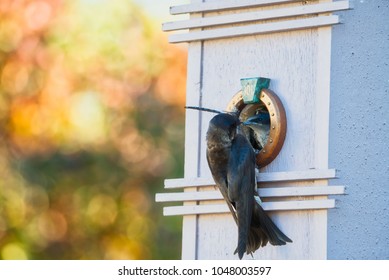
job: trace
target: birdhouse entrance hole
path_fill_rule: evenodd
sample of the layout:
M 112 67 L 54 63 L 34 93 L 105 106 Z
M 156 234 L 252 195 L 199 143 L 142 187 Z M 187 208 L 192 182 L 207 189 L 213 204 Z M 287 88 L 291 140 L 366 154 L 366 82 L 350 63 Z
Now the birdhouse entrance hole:
M 253 126 L 242 128 L 246 136 L 249 140 L 256 151 L 256 162 L 258 167 L 263 167 L 267 165 L 275 159 L 279 153 L 283 145 L 286 135 L 287 122 L 285 110 L 280 99 L 274 92 L 269 89 L 262 89 L 259 96 L 259 102 L 251 104 L 245 104 L 243 98 L 242 91 L 239 91 L 230 101 L 226 109 L 229 112 L 235 112 L 239 113 L 239 118 L 242 122 L 252 119 L 253 121 Z

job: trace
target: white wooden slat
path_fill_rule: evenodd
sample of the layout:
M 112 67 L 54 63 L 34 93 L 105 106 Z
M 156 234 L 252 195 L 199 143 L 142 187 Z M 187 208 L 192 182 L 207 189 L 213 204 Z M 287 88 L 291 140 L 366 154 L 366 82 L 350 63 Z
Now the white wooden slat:
M 314 149 L 315 157 L 315 162 L 314 164 L 315 168 L 321 168 L 328 167 L 329 143 L 329 132 L 330 104 L 330 95 L 331 73 L 331 38 L 332 28 L 322 28 L 318 34 L 318 42 L 317 55 L 320 59 L 316 66 L 316 81 L 317 87 L 315 105 L 315 110 L 316 114 L 315 121 L 316 122 L 314 127 L 316 136 Z
M 307 196 L 330 195 L 336 195 L 345 193 L 345 186 L 305 186 L 303 187 L 291 187 L 269 188 L 264 188 L 258 189 L 259 197 L 277 197 L 298 196 Z
M 170 7 L 170 14 L 174 15 L 177 14 L 193 13 L 204 12 L 219 11 L 231 9 L 245 8 L 254 7 L 264 6 L 268 5 L 279 4 L 290 2 L 290 3 L 295 2 L 300 2 L 297 0 L 242 0 L 240 1 L 228 1 L 210 2 L 194 3 L 177 6 Z
M 164 182 L 164 188 L 167 189 L 184 188 L 189 187 L 210 186 L 215 185 L 214 179 L 210 178 L 178 178 L 176 179 L 165 179 Z
M 308 210 L 327 209 L 335 207 L 335 200 L 331 199 L 324 199 L 320 200 L 308 200 L 294 201 L 272 202 L 263 202 L 262 206 L 264 210 L 268 211 L 301 210 Z M 210 214 L 225 213 L 229 213 L 229 210 L 226 204 L 211 204 L 207 205 L 175 206 L 164 207 L 163 212 L 164 216 L 187 215 Z
M 188 67 L 186 83 L 186 103 L 201 106 L 201 85 L 203 61 L 203 42 L 197 42 L 189 45 L 188 48 Z M 201 142 L 199 136 L 187 129 L 185 131 L 185 160 L 184 177 L 199 177 L 200 152 Z M 182 250 L 181 254 L 182 259 L 195 259 L 197 254 L 197 249 L 198 216 L 185 216 L 182 220 Z M 199 129 L 199 134 L 201 125 L 199 116 L 199 112 L 191 112 L 187 111 L 185 118 L 185 127 L 195 127 Z M 196 205 L 195 201 L 184 202 L 184 206 L 191 205 Z M 202 14 L 194 14 L 190 16 L 193 18 L 202 17 Z M 195 191 L 196 188 L 186 188 L 185 191 Z M 191 3 L 199 3 L 203 0 L 192 0 Z
M 308 169 L 310 170 L 299 171 L 277 172 L 257 173 L 257 182 L 260 183 L 291 181 L 318 180 L 325 179 L 331 179 L 336 178 L 336 169 Z M 216 184 L 212 178 L 180 178 L 178 179 L 166 179 L 164 182 L 164 186 L 166 189 L 185 188 L 190 187 L 211 186 Z
M 216 200 L 224 199 L 222 197 L 222 196 L 219 191 L 202 191 L 200 192 L 191 192 L 169 193 L 157 193 L 155 199 L 156 202 L 174 202 L 193 201 Z
M 339 16 L 334 15 L 330 16 L 324 16 L 311 18 L 292 20 L 259 24 L 255 24 L 235 27 L 231 27 L 216 29 L 193 32 L 169 35 L 169 42 L 172 43 L 191 42 L 196 41 L 216 39 L 227 38 L 241 36 L 264 34 L 276 32 L 298 30 L 310 28 L 327 26 L 340 23 Z
M 269 10 L 246 13 L 240 13 L 228 15 L 211 17 L 199 18 L 187 20 L 163 23 L 162 28 L 164 31 L 168 31 L 193 28 L 206 27 L 229 24 L 248 22 L 262 20 L 274 19 L 295 16 L 299 16 L 303 15 L 325 13 L 349 9 L 350 8 L 349 1 L 339 1 L 337 2 L 332 2 L 310 5 L 303 5 L 295 7 Z
M 285 172 L 257 173 L 257 182 L 261 183 L 264 182 L 269 182 L 290 181 L 314 180 L 319 179 L 329 179 L 336 178 L 336 169 L 308 169 L 310 170 L 299 171 Z
M 199 172 L 200 160 L 198 151 L 201 146 L 201 124 L 198 112 L 190 112 L 189 109 L 186 113 L 185 122 L 185 127 L 194 127 L 198 129 L 198 134 L 186 129 L 185 134 L 185 152 L 184 175 L 186 177 L 199 177 Z M 186 99 L 187 104 L 193 104 L 201 106 L 201 87 L 203 60 L 203 42 L 196 42 L 189 45 L 188 48 L 187 76 Z M 194 216 L 183 216 L 182 231 L 182 259 L 195 259 L 197 255 L 197 250 L 198 217 Z M 197 204 L 195 202 L 190 201 L 184 203 L 185 206 Z M 191 18 L 203 17 L 201 14 L 192 14 Z M 186 188 L 185 191 L 196 191 L 196 188 Z M 199 3 L 203 0 L 192 0 L 191 3 Z
M 280 197 L 303 196 L 314 196 L 331 195 L 344 194 L 345 190 L 345 186 L 313 186 L 311 187 L 308 186 L 304 187 L 290 187 L 268 188 L 262 188 L 258 190 L 259 196 L 262 197 Z M 195 201 L 218 200 L 224 199 L 218 190 L 214 191 L 187 192 L 173 193 L 162 193 L 156 194 L 156 202 L 172 202 Z

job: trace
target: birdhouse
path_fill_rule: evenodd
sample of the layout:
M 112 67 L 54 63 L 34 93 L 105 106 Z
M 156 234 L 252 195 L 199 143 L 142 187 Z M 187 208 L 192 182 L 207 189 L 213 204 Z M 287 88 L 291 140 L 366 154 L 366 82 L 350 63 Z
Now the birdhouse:
M 352 8 L 349 1 L 242 0 L 212 1 L 192 0 L 190 4 L 171 7 L 170 14 L 190 14 L 190 19 L 165 23 L 162 30 L 171 32 L 168 40 L 172 43 L 188 43 L 188 67 L 186 101 L 188 106 L 195 106 L 224 111 L 236 111 L 242 118 L 256 114 L 264 114 L 264 137 L 256 139 L 257 179 L 258 193 L 262 201 L 262 207 L 277 226 L 294 241 L 283 246 L 268 245 L 259 249 L 251 256 L 245 254 L 245 259 L 327 259 L 327 238 L 328 209 L 335 208 L 336 204 L 332 195 L 344 194 L 345 186 L 328 184 L 328 180 L 337 178 L 337 166 L 328 166 L 331 62 L 331 45 L 332 31 L 340 22 L 339 16 L 332 13 Z M 156 195 L 156 201 L 166 204 L 163 211 L 164 216 L 179 215 L 183 217 L 182 259 L 238 259 L 234 253 L 237 241 L 237 227 L 227 206 L 213 180 L 206 160 L 206 132 L 213 113 L 187 110 L 186 115 L 185 150 L 185 167 L 184 178 L 165 180 L 165 192 Z

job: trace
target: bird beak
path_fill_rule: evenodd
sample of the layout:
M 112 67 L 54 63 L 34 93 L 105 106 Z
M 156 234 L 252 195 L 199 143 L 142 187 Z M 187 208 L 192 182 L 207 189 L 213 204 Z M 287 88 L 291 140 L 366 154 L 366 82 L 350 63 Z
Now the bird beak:
M 253 136 L 255 141 L 262 147 L 266 145 L 269 133 L 270 128 L 270 124 L 264 124 L 262 123 L 262 119 L 257 116 L 249 117 L 246 121 L 242 122 L 243 125 L 251 129 L 254 134 Z
M 258 115 L 254 115 L 246 119 L 246 121 L 242 122 L 243 125 L 251 127 L 262 126 L 270 125 L 268 124 L 269 120 L 264 119 L 264 116 L 260 114 L 256 114 Z
M 244 125 L 246 126 L 255 125 L 259 125 L 257 124 L 259 123 L 255 122 L 249 120 L 246 120 L 246 121 L 239 123 Z
M 256 126 L 261 124 L 259 123 L 257 118 L 254 116 L 249 118 L 243 122 L 240 123 L 243 124 L 245 126 Z

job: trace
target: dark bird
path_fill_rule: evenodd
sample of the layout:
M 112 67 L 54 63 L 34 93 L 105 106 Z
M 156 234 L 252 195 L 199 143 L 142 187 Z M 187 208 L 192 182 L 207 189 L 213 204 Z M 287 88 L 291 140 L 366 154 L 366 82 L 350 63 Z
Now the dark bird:
M 256 251 L 259 247 L 263 247 L 269 243 L 273 245 L 284 245 L 288 242 L 292 242 L 272 221 L 267 215 L 261 206 L 261 201 L 256 190 L 257 186 L 255 172 L 255 154 L 251 145 L 244 135 L 239 132 L 239 126 L 246 123 L 241 123 L 236 115 L 227 113 L 220 113 L 211 119 L 206 137 L 207 143 L 207 159 L 212 175 L 238 226 L 238 244 L 235 251 L 242 260 L 244 253 L 251 254 Z
M 269 137 L 270 127 L 270 117 L 268 112 L 266 113 L 260 113 L 250 117 L 245 120 L 243 124 L 246 126 L 246 131 L 248 131 L 248 135 L 246 134 L 247 135 L 251 145 L 252 145 L 254 149 L 261 150 L 265 146 L 267 142 Z

